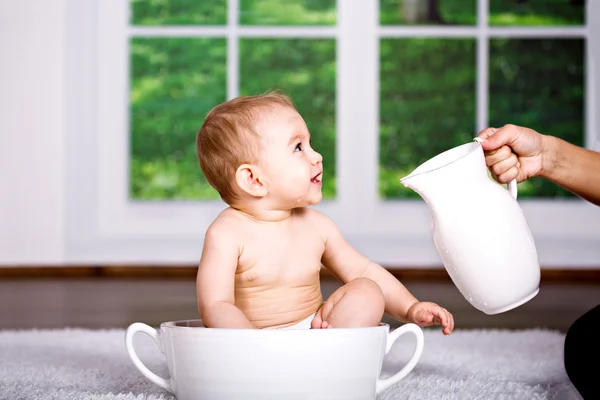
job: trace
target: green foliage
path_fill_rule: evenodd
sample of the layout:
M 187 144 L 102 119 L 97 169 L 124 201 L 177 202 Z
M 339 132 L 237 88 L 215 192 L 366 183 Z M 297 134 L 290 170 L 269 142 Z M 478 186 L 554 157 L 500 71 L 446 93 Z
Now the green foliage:
M 135 25 L 223 25 L 227 23 L 227 0 L 130 0 L 131 10 L 131 23 Z
M 201 174 L 198 163 L 194 162 L 196 155 L 188 149 L 185 159 L 163 157 L 147 160 L 137 157 L 132 158 L 130 167 L 132 179 L 132 197 L 139 199 L 152 199 L 195 200 L 220 199 L 218 192 L 207 183 Z
M 336 0 L 296 0 L 292 1 L 270 0 L 240 0 L 240 22 L 244 25 L 336 25 Z
M 132 88 L 131 92 L 132 124 L 131 190 L 133 198 L 150 199 L 195 199 L 218 198 L 217 192 L 209 186 L 200 171 L 195 150 L 195 135 L 209 110 L 226 99 L 226 44 L 224 39 L 179 39 L 135 39 L 132 43 Z M 324 196 L 329 199 L 335 195 L 335 40 L 244 39 L 240 41 L 240 95 L 257 94 L 272 89 L 281 89 L 291 96 L 310 129 L 314 148 L 324 156 Z
M 445 23 L 457 25 L 475 25 L 477 22 L 477 0 L 439 0 L 439 12 Z M 406 24 L 402 11 L 403 5 L 403 0 L 380 0 L 380 25 L 391 25 Z M 423 24 L 434 24 L 431 22 L 427 22 Z M 429 0 L 418 0 L 424 2 Z
M 550 25 L 554 26 L 565 25 L 585 25 L 585 8 L 583 4 L 571 4 L 569 0 L 528 0 L 523 4 L 517 4 L 517 0 L 490 0 L 490 12 L 489 21 L 490 25 L 506 26 L 510 25 L 531 26 L 535 26 Z
M 244 25 L 336 25 L 336 0 L 240 0 L 239 22 Z M 227 0 L 130 0 L 131 8 L 131 23 L 135 25 L 223 25 L 227 23 Z
M 240 62 L 241 95 L 256 95 L 272 89 L 279 89 L 290 95 L 298 110 L 305 120 L 311 134 L 313 148 L 322 154 L 324 167 L 323 194 L 325 198 L 335 197 L 336 156 L 335 151 L 335 114 L 336 84 L 335 41 L 330 39 L 244 39 L 240 42 L 241 64 Z
M 381 41 L 380 145 L 379 150 L 380 167 L 379 174 L 379 189 L 381 198 L 418 197 L 416 193 L 400 184 L 398 179 L 407 175 L 424 161 L 450 148 L 472 140 L 475 133 L 476 111 L 476 100 L 475 41 L 471 39 L 386 39 Z
M 380 157 L 379 185 L 381 198 L 417 197 L 415 193 L 399 184 L 399 180 L 423 162 L 443 151 L 471 140 L 475 133 L 475 85 L 476 79 L 474 42 L 470 40 L 400 39 L 386 39 L 381 42 L 381 76 Z M 510 123 L 526 126 L 559 137 L 578 145 L 583 145 L 584 129 L 584 63 L 585 45 L 582 39 L 509 40 L 495 39 L 490 42 L 489 114 L 491 126 L 501 126 Z M 519 185 L 519 198 L 536 197 L 573 197 L 571 193 L 544 179 L 534 178 Z
M 195 150 L 195 135 L 209 110 L 216 105 L 226 100 L 226 43 L 224 39 L 192 38 L 161 38 L 157 39 L 142 38 L 131 41 L 132 90 L 130 95 L 131 107 L 131 193 L 134 198 L 149 199 L 183 199 L 214 198 L 219 195 L 208 185 L 200 171 Z
M 519 40 L 493 39 L 490 44 L 490 94 L 489 109 L 490 125 L 499 127 L 509 123 L 530 127 L 544 133 L 560 137 L 574 144 L 582 146 L 584 135 L 584 66 L 585 44 L 582 39 L 535 39 Z M 571 193 L 542 178 L 535 178 L 519 185 L 520 197 L 540 196 L 545 197 L 572 197 Z
M 581 4 L 571 4 L 569 0 L 527 0 L 524 4 L 520 4 L 515 0 L 490 0 L 489 9 L 489 25 L 508 26 L 540 26 L 585 25 L 585 7 Z M 438 0 L 439 8 L 439 13 L 445 24 L 458 25 L 477 25 L 477 0 Z M 380 0 L 380 25 L 391 25 L 406 24 L 402 12 L 403 0 Z M 423 22 L 423 24 L 435 24 L 438 22 Z M 418 0 L 424 2 L 429 0 Z

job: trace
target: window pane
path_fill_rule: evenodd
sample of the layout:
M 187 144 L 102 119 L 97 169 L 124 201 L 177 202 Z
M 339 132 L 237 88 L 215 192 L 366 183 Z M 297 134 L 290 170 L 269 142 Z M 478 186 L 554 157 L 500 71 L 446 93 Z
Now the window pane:
M 440 24 L 463 25 L 476 25 L 477 10 L 476 6 L 477 0 L 380 0 L 380 25 L 417 24 L 433 25 Z
M 244 25 L 334 25 L 336 22 L 336 0 L 240 0 L 240 23 Z
M 240 45 L 240 90 L 242 95 L 253 95 L 263 93 L 272 89 L 280 89 L 290 96 L 306 123 L 311 134 L 312 147 L 323 155 L 324 177 L 322 190 L 325 198 L 335 198 L 336 157 L 335 150 L 335 114 L 336 84 L 335 40 L 325 39 L 242 39 Z
M 218 198 L 218 193 L 206 182 L 201 173 L 195 150 L 195 137 L 209 109 L 226 100 L 226 43 L 224 39 L 186 38 L 159 39 L 137 38 L 131 42 L 131 59 L 132 63 L 130 100 L 131 104 L 131 159 L 130 188 L 131 196 L 136 199 L 199 199 Z
M 476 76 L 475 39 L 386 39 L 381 41 L 381 91 L 379 157 L 379 193 L 381 198 L 419 197 L 416 193 L 400 184 L 399 180 L 410 173 L 423 162 L 438 154 L 455 146 L 472 141 L 476 130 Z
M 131 0 L 131 23 L 135 25 L 224 25 L 227 21 L 227 0 Z
M 548 26 L 555 25 L 585 25 L 585 5 L 583 0 L 490 0 L 490 10 L 489 21 L 490 25 L 510 25 L 527 26 L 544 25 Z
M 336 17 L 336 0 L 240 0 L 240 23 L 243 25 L 335 25 Z
M 561 137 L 574 144 L 582 146 L 584 138 L 584 66 L 585 42 L 581 39 L 495 39 L 490 42 L 490 92 L 489 107 L 490 125 L 498 127 L 510 123 L 528 127 L 543 133 Z M 569 192 L 542 178 L 535 178 L 519 184 L 519 197 L 568 197 L 573 196 Z

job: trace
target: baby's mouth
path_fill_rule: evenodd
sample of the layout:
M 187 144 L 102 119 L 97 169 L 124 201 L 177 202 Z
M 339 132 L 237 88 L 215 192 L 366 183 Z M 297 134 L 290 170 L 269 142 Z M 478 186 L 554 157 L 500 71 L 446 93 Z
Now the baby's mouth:
M 312 183 L 321 183 L 322 173 L 321 171 L 320 173 L 313 177 L 311 180 Z

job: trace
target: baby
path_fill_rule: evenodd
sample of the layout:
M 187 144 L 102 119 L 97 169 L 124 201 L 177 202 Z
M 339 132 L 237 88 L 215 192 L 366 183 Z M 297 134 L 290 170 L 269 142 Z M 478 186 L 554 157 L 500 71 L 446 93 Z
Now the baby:
M 452 314 L 435 303 L 419 301 L 388 271 L 359 253 L 346 241 L 333 221 L 324 214 L 308 207 L 321 202 L 323 174 L 322 156 L 312 148 L 310 134 L 304 121 L 288 97 L 276 91 L 258 96 L 238 97 L 215 107 L 208 115 L 197 135 L 197 153 L 203 174 L 229 206 L 221 212 L 207 230 L 197 276 L 198 308 L 205 326 L 217 328 L 242 328 L 315 329 L 378 326 L 385 312 L 399 321 L 416 323 L 420 326 L 442 325 L 444 334 L 449 335 L 455 326 Z M 327 268 L 344 284 L 323 303 L 319 279 L 322 266 Z

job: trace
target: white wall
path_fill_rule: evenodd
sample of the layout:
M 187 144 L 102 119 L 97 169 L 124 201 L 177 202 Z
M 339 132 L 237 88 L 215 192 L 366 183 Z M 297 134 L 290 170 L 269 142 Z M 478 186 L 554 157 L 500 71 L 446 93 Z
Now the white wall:
M 63 96 L 65 39 L 64 34 L 65 0 L 1 0 L 0 5 L 0 48 L 2 60 L 0 66 L 0 264 L 55 263 L 64 260 L 63 210 L 64 118 Z

